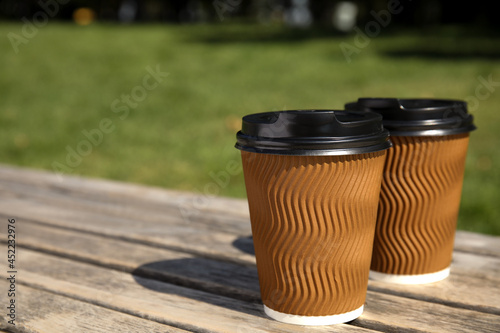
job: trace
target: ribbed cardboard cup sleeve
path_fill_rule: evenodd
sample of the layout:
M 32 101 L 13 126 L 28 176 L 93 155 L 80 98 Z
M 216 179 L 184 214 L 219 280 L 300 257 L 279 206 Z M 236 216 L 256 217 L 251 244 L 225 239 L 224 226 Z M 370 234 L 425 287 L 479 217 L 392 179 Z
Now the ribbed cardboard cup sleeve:
M 455 135 L 414 137 L 396 136 L 390 138 L 394 146 L 387 151 L 387 158 L 383 177 L 371 269 L 376 272 L 397 275 L 413 275 L 430 274 L 446 270 L 451 263 L 456 225 L 458 215 L 469 136 L 469 133 Z
M 265 306 L 281 313 L 304 316 L 329 316 L 351 312 L 363 306 L 366 294 L 382 173 L 385 159 L 385 151 L 346 156 L 295 156 L 263 154 L 242 151 L 242 157 L 262 299 Z

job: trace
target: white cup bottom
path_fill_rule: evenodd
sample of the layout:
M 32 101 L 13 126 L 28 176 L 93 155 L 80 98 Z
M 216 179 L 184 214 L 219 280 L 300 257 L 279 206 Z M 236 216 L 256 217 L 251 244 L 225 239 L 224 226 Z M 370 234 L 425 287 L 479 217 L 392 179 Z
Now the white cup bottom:
M 435 282 L 440 281 L 448 277 L 450 273 L 450 269 L 449 267 L 445 269 L 434 273 L 414 275 L 406 275 L 388 274 L 374 271 L 370 271 L 369 276 L 371 280 L 375 280 L 389 283 L 402 284 L 426 284 Z
M 345 313 L 335 315 L 319 316 L 307 316 L 288 314 L 276 311 L 271 309 L 264 305 L 264 310 L 267 315 L 272 318 L 278 321 L 291 324 L 300 325 L 306 325 L 310 326 L 317 325 L 327 325 L 338 324 L 348 322 L 353 320 L 357 318 L 362 314 L 364 305 L 355 310 Z

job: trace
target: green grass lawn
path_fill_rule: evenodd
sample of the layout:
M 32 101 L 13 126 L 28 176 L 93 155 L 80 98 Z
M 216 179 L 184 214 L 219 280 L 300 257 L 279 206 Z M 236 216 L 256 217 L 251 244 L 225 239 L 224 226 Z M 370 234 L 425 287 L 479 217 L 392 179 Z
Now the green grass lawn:
M 239 151 L 233 148 L 241 117 L 246 114 L 271 110 L 306 108 L 342 108 L 344 103 L 363 96 L 432 97 L 464 99 L 480 94 L 477 105 L 472 105 L 478 130 L 471 134 L 458 228 L 500 235 L 500 110 L 500 87 L 478 88 L 482 78 L 500 82 L 500 38 L 472 33 L 468 30 L 448 28 L 425 33 L 389 31 L 375 38 L 347 63 L 339 47 L 340 42 L 354 44 L 354 36 L 337 36 L 318 31 L 298 32 L 278 27 L 260 27 L 248 25 L 206 25 L 188 26 L 136 25 L 132 26 L 94 25 L 85 27 L 49 22 L 15 52 L 7 37 L 10 32 L 21 35 L 22 24 L 0 24 L 0 115 L 0 163 L 52 170 L 63 165 L 66 173 L 111 179 L 226 196 L 245 197 L 243 174 L 234 170 L 234 162 L 240 163 Z M 108 119 L 102 139 L 95 135 L 96 145 L 86 146 L 84 132 L 99 128 L 102 119 Z M 144 88 L 144 78 L 148 79 L 148 67 L 169 73 L 156 88 L 152 79 L 145 81 L 150 90 Z M 67 147 L 89 154 L 67 166 Z M 233 172 L 229 179 L 214 180 L 226 170 Z M 121 101 L 122 95 L 137 96 L 128 102 Z

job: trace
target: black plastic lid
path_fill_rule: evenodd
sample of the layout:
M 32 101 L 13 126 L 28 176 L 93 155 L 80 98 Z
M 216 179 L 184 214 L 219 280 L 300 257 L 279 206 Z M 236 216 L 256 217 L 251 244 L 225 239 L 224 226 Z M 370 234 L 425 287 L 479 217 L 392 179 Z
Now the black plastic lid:
M 346 104 L 345 108 L 349 110 L 370 111 L 377 112 L 383 116 L 383 125 L 390 132 L 391 136 L 437 136 L 458 134 L 469 132 L 477 128 L 473 125 L 473 116 L 467 112 L 467 105 L 464 101 L 439 99 L 407 99 L 385 98 L 359 98 L 358 101 Z
M 253 114 L 243 117 L 242 130 L 237 133 L 237 142 L 235 147 L 241 150 L 258 153 L 286 155 L 343 155 L 358 154 L 379 151 L 389 148 L 391 144 L 388 138 L 388 131 L 382 127 L 382 116 L 371 112 L 320 110 L 291 110 Z

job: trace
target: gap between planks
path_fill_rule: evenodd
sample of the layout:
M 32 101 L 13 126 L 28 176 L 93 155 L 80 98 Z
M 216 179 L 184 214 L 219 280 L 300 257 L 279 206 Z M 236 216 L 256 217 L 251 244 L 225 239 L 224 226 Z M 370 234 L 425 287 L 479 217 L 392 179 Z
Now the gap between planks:
M 303 332 L 303 327 L 283 324 L 269 319 L 264 315 L 261 305 L 244 302 L 225 297 L 194 290 L 111 270 L 31 251 L 26 249 L 23 254 L 25 266 L 22 270 L 23 277 L 19 284 L 50 292 L 67 297 L 156 322 L 193 331 L 226 332 L 243 332 L 250 327 L 252 332 L 285 332 L 296 333 Z M 372 332 L 372 330 L 345 325 L 336 326 L 339 332 Z M 330 327 L 311 328 L 311 332 L 328 332 Z
M 92 332 L 100 333 L 119 332 L 156 333 L 188 333 L 188 331 L 133 316 L 88 303 L 47 291 L 36 289 L 23 285 L 16 299 L 17 303 L 22 306 L 17 316 L 15 326 L 8 324 L 4 318 L 0 316 L 0 326 L 14 333 L 35 332 L 66 333 L 83 333 Z M 8 289 L 7 281 L 1 280 L 0 285 L 4 290 Z M 5 303 L 4 296 L 0 296 L 3 305 Z
M 160 318 L 162 323 L 174 325 L 171 318 L 178 318 L 183 323 L 190 323 L 195 312 L 198 326 L 215 331 L 221 321 L 235 320 L 230 324 L 232 328 L 224 326 L 230 332 L 242 322 L 250 322 L 258 324 L 273 331 L 270 325 L 277 325 L 281 328 L 287 327 L 266 318 L 263 314 L 261 306 L 148 279 L 132 276 L 128 274 L 25 250 L 23 255 L 26 266 L 23 270 L 23 283 L 32 286 L 74 297 L 119 311 L 133 314 L 147 319 Z M 367 296 L 367 304 L 364 314 L 356 321 L 356 325 L 370 330 L 382 327 L 392 330 L 397 329 L 408 329 L 439 332 L 475 332 L 479 330 L 486 332 L 494 332 L 495 325 L 500 325 L 500 316 L 462 309 L 370 291 Z M 334 326 L 340 330 L 353 328 L 352 325 Z M 309 331 L 326 331 L 328 327 L 307 329 Z M 303 328 L 290 325 L 290 329 Z M 175 323 L 175 327 L 181 327 L 179 323 Z M 377 323 L 377 328 L 371 325 Z
M 20 243 L 24 247 L 54 255 L 130 273 L 141 276 L 188 287 L 249 302 L 260 301 L 256 267 L 249 267 L 223 261 L 208 259 L 201 259 L 195 256 L 109 239 L 92 235 L 78 234 L 30 224 Z M 500 279 L 496 278 L 500 272 L 500 259 L 483 258 L 476 255 L 456 253 L 450 278 L 440 283 L 424 286 L 410 286 L 390 285 L 370 280 L 369 290 L 380 291 L 390 294 L 488 313 L 500 314 L 500 301 L 493 298 L 499 291 Z M 491 288 L 485 296 L 474 292 L 473 286 L 479 288 Z M 187 267 L 192 266 L 194 269 L 178 268 L 181 264 Z M 145 265 L 146 257 L 149 261 Z
M 20 214 L 16 215 L 0 212 L 0 219 L 6 219 L 14 217 L 18 220 L 22 220 L 25 223 L 30 223 L 61 230 L 72 232 L 76 232 L 128 242 L 134 244 L 138 244 L 147 246 L 190 254 L 200 257 L 231 262 L 242 265 L 251 266 L 255 265 L 255 258 L 248 255 L 231 251 L 217 250 L 212 247 L 207 247 L 199 242 L 195 242 L 187 243 L 174 237 L 172 242 L 163 241 L 156 238 L 145 237 L 138 234 L 131 233 L 131 236 L 125 235 L 125 233 L 113 232 L 113 230 L 104 231 L 103 228 L 93 228 L 68 225 L 50 222 L 46 219 L 39 218 L 37 219 L 24 216 Z M 233 235 L 220 235 L 225 239 L 233 239 Z M 168 225 L 164 225 L 164 229 L 168 230 Z M 196 249 L 193 244 L 198 245 Z M 230 246 L 226 247 L 231 250 Z
M 0 183 L 13 184 L 23 184 L 35 188 L 45 188 L 54 193 L 70 194 L 85 199 L 95 199 L 133 203 L 140 202 L 147 204 L 169 205 L 195 208 L 204 212 L 219 212 L 248 217 L 248 205 L 246 200 L 209 196 L 200 193 L 186 192 L 138 184 L 102 179 L 74 176 L 65 176 L 61 177 L 53 173 L 40 170 L 0 165 Z
M 176 195 L 188 198 L 190 194 L 132 184 L 112 182 L 112 191 L 108 191 L 109 182 L 104 180 L 88 180 L 84 178 L 73 179 L 57 186 L 65 186 L 66 192 L 60 193 L 51 188 L 38 187 L 30 182 L 41 177 L 43 182 L 54 177 L 50 174 L 23 170 L 8 169 L 7 175 L 18 175 L 12 180 L 6 179 L 5 170 L 0 167 L 0 184 L 4 186 L 3 192 L 13 191 L 22 194 L 23 200 L 41 202 L 45 205 L 62 208 L 72 204 L 73 208 L 85 212 L 91 211 L 107 217 L 119 217 L 125 214 L 135 216 L 136 220 L 146 218 L 158 226 L 158 222 L 166 222 L 177 225 L 186 225 L 186 219 L 182 215 Z M 205 211 L 201 210 L 188 222 L 202 228 L 214 228 L 241 234 L 250 232 L 246 200 L 212 197 L 210 208 L 213 204 L 218 209 Z M 479 253 L 484 255 L 500 257 L 500 246 L 499 237 L 477 234 L 458 230 L 456 237 L 456 245 L 455 250 L 471 253 Z M 120 191 L 126 192 L 128 196 L 123 201 L 111 194 Z M 83 201 L 74 197 L 82 191 L 86 196 Z M 137 193 L 149 193 L 146 200 Z M 137 200 L 131 200 L 134 193 L 138 195 Z M 155 202 L 152 207 L 148 202 Z M 24 177 L 26 172 L 31 176 Z M 67 195 L 73 193 L 73 198 Z M 54 183 L 54 179 L 47 183 Z M 33 177 L 33 172 L 38 177 Z M 83 192 L 79 187 L 84 187 Z M 94 192 L 90 192 L 94 186 Z M 176 222 L 172 219 L 180 219 Z M 195 194 L 190 195 L 195 198 Z

